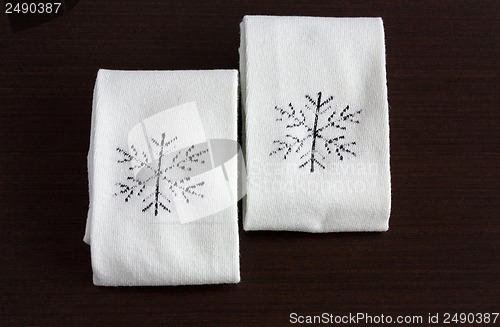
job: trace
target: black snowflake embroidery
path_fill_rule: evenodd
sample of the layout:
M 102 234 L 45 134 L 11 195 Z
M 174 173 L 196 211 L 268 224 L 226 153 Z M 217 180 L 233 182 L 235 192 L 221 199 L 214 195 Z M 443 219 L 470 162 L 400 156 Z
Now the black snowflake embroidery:
M 116 183 L 120 190 L 114 196 L 123 195 L 126 203 L 134 196 L 142 198 L 143 205 L 142 212 L 145 212 L 154 207 L 154 215 L 157 216 L 160 208 L 171 213 L 170 198 L 169 200 L 168 193 L 174 196 L 182 196 L 187 204 L 193 196 L 203 198 L 203 194 L 200 193 L 200 188 L 204 185 L 204 181 L 192 183 L 190 177 L 185 177 L 178 180 L 172 180 L 169 176 L 171 172 L 175 169 L 187 172 L 191 171 L 194 165 L 201 165 L 205 164 L 205 160 L 204 156 L 209 149 L 195 150 L 195 144 L 185 150 L 176 153 L 166 165 L 164 161 L 167 153 L 170 153 L 174 148 L 177 137 L 167 141 L 165 139 L 165 133 L 162 133 L 160 141 L 151 137 L 152 150 L 156 152 L 157 161 L 151 162 L 144 151 L 139 152 L 134 145 L 130 145 L 130 151 L 126 151 L 120 148 L 115 148 L 123 158 L 117 161 L 121 164 L 126 163 L 130 164 L 129 170 L 131 174 L 126 178 L 126 182 L 122 182 Z M 134 170 L 144 168 L 149 169 L 151 172 L 147 178 L 142 179 L 134 176 Z
M 359 124 L 358 116 L 361 114 L 362 110 L 352 112 L 348 104 L 344 109 L 338 111 L 332 108 L 331 102 L 334 96 L 329 96 L 326 100 L 322 100 L 322 94 L 320 91 L 315 99 L 308 95 L 305 96 L 307 102 L 303 109 L 296 110 L 290 102 L 286 110 L 276 105 L 275 109 L 281 116 L 275 120 L 286 122 L 286 129 L 291 132 L 285 135 L 285 139 L 273 141 L 274 149 L 270 152 L 270 156 L 282 153 L 285 161 L 292 152 L 300 154 L 300 159 L 305 161 L 300 163 L 299 168 L 309 167 L 311 173 L 315 172 L 315 165 L 325 169 L 325 165 L 321 162 L 326 160 L 326 155 L 330 155 L 333 151 L 339 159 L 343 160 L 346 155 L 357 156 L 353 149 L 357 142 L 349 142 L 345 140 L 345 132 L 349 123 Z M 325 155 L 319 149 L 326 151 Z

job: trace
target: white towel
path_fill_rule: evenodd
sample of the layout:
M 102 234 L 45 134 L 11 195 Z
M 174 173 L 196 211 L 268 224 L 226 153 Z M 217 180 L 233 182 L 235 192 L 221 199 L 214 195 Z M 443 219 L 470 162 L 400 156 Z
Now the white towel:
M 107 286 L 164 285 L 236 283 L 240 281 L 236 196 L 235 191 L 237 174 L 235 153 L 223 158 L 236 143 L 237 74 L 236 70 L 192 71 L 121 71 L 99 70 L 94 92 L 91 138 L 88 160 L 90 205 L 84 241 L 90 244 L 94 284 Z
M 246 149 L 248 180 L 244 222 L 244 230 L 282 230 L 316 232 L 353 231 L 387 231 L 390 210 L 389 133 L 383 22 L 380 18 L 334 18 L 245 16 L 241 26 L 240 69 L 246 132 Z

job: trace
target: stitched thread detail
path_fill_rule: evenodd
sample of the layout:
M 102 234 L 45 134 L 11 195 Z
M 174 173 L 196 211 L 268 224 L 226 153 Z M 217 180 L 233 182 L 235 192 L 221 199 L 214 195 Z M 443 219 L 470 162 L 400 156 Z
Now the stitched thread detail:
M 191 171 L 194 165 L 204 165 L 206 161 L 205 156 L 209 149 L 195 150 L 195 144 L 185 150 L 176 153 L 169 163 L 165 165 L 164 160 L 165 154 L 171 152 L 175 147 L 174 143 L 177 141 L 177 136 L 167 141 L 165 139 L 165 133 L 162 133 L 160 141 L 151 137 L 152 148 L 158 158 L 157 163 L 149 161 L 145 151 L 139 152 L 134 145 L 129 146 L 132 151 L 128 152 L 118 147 L 116 151 L 123 157 L 117 161 L 119 164 L 130 163 L 128 170 L 133 174 L 126 177 L 126 182 L 119 182 L 115 184 L 120 189 L 113 196 L 124 195 L 124 201 L 128 202 L 135 196 L 141 198 L 143 203 L 142 212 L 146 212 L 150 209 L 154 209 L 154 215 L 157 216 L 160 209 L 171 212 L 171 200 L 168 196 L 181 196 L 188 204 L 193 197 L 204 197 L 200 190 L 205 183 L 203 182 L 192 183 L 190 177 L 185 177 L 179 180 L 172 180 L 169 176 L 169 172 L 175 169 L 183 171 Z M 134 176 L 133 171 L 142 168 L 150 169 L 152 175 L 145 179 L 141 179 Z
M 285 161 L 292 152 L 299 154 L 301 162 L 298 168 L 304 168 L 308 167 L 312 174 L 317 166 L 325 169 L 324 161 L 327 159 L 326 156 L 335 153 L 336 157 L 342 161 L 347 155 L 357 156 L 353 149 L 357 142 L 345 142 L 345 132 L 349 123 L 359 124 L 358 116 L 361 114 L 362 110 L 352 111 L 348 105 L 339 112 L 332 108 L 331 101 L 335 98 L 332 95 L 325 100 L 322 99 L 322 92 L 320 91 L 314 99 L 309 95 L 305 95 L 306 103 L 303 109 L 296 110 L 290 102 L 286 110 L 276 105 L 274 109 L 278 112 L 280 117 L 275 120 L 286 123 L 285 128 L 291 132 L 285 135 L 284 139 L 273 141 L 274 149 L 270 152 L 270 156 L 276 155 L 282 153 Z M 326 122 L 320 123 L 321 117 L 328 117 Z M 312 117 L 312 127 L 306 117 Z M 307 149 L 306 153 L 301 153 Z M 332 132 L 336 134 L 331 136 Z M 326 154 L 322 152 L 326 150 Z

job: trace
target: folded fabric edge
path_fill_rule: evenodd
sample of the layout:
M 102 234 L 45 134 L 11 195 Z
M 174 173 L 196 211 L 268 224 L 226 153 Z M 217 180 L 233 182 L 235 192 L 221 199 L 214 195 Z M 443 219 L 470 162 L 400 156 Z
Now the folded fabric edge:
M 195 73 L 218 72 L 231 72 L 238 73 L 238 69 L 197 69 L 189 70 L 191 69 L 177 70 L 136 70 L 130 69 L 132 70 L 120 69 L 113 69 L 99 68 L 98 71 L 98 79 L 101 74 L 114 73 L 144 73 L 148 74 L 165 73 Z
M 382 37 L 381 35 L 383 51 L 383 63 L 382 67 L 383 71 L 385 93 L 386 99 L 386 129 L 386 133 L 385 137 L 387 141 L 387 146 L 386 157 L 388 169 L 388 180 L 387 180 L 389 191 L 388 197 L 387 220 L 387 231 L 390 225 L 390 220 L 392 205 L 392 194 L 391 175 L 390 152 L 390 112 L 389 99 L 387 73 L 387 51 L 385 35 L 385 29 L 382 17 L 380 19 Z
M 100 73 L 100 69 L 97 74 L 93 92 L 90 135 L 89 148 L 87 155 L 88 184 L 89 192 L 89 206 L 87 216 L 85 231 L 83 241 L 90 245 L 91 239 L 92 217 L 93 188 L 93 171 L 94 167 L 93 160 L 93 151 L 94 145 L 96 112 L 98 95 L 98 85 Z
M 233 232 L 236 236 L 235 249 L 236 257 L 234 261 L 234 267 L 235 275 L 233 280 L 229 282 L 223 284 L 236 284 L 241 281 L 240 262 L 240 248 L 239 225 L 239 214 L 238 201 L 235 201 L 234 205 L 236 209 L 236 214 L 234 228 Z M 233 96 L 235 116 L 235 125 L 233 133 L 233 136 L 238 144 L 238 121 L 239 115 L 238 111 L 239 103 L 239 83 L 240 75 L 239 71 L 234 69 L 230 69 L 233 73 L 233 84 L 232 82 L 233 88 L 232 92 Z M 241 182 L 238 178 L 238 173 L 236 170 L 236 184 Z M 239 166 L 238 157 L 237 155 L 236 162 L 238 168 Z M 237 184 L 237 192 L 240 189 Z M 238 194 L 236 194 L 236 199 L 238 198 Z
M 352 17 L 318 16 L 303 16 L 299 15 L 293 16 L 266 15 L 245 15 L 243 18 L 242 23 L 246 22 L 250 19 L 273 19 L 296 20 L 308 19 L 323 20 L 330 20 L 334 19 L 339 20 L 337 19 L 344 20 L 350 20 L 354 19 L 359 20 L 381 20 L 382 22 L 382 17 L 378 16 L 368 17 Z
M 249 232 L 260 231 L 269 231 L 280 232 L 287 231 L 285 232 L 308 233 L 316 234 L 325 233 L 360 233 L 387 232 L 389 229 L 388 218 L 384 223 L 379 226 L 374 226 L 367 228 L 351 228 L 353 227 L 345 228 L 340 227 L 328 229 L 300 228 L 295 228 L 288 226 L 264 226 L 266 227 L 253 226 L 249 224 L 244 224 L 244 230 Z
M 247 149 L 247 137 L 246 133 L 247 127 L 247 115 L 246 111 L 247 107 L 247 74 L 246 39 L 245 24 L 248 16 L 245 16 L 240 24 L 240 39 L 239 56 L 240 78 L 241 105 L 242 125 L 242 136 L 241 145 L 243 152 L 244 158 L 248 158 Z M 247 206 L 248 192 L 242 199 L 242 221 L 243 229 L 245 230 L 247 212 L 248 208 Z
M 160 286 L 165 287 L 191 286 L 208 285 L 229 285 L 238 284 L 242 281 L 240 279 L 239 268 L 238 273 L 233 280 L 219 281 L 215 282 L 211 281 L 204 281 L 196 282 L 182 283 L 162 284 L 164 283 L 148 284 L 130 283 L 124 284 L 118 283 L 114 284 L 102 282 L 97 278 L 93 275 L 93 285 L 100 287 L 156 287 Z

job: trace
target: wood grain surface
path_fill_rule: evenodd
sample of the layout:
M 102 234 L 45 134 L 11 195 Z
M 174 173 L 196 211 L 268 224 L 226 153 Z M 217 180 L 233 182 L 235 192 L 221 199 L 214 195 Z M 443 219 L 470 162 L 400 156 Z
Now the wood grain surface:
M 276 326 L 289 325 L 289 313 L 308 314 L 365 312 L 374 315 L 424 315 L 433 312 L 500 312 L 500 178 L 499 38 L 500 1 L 341 1 L 301 0 L 292 2 L 263 0 L 241 1 L 81 1 L 60 17 L 13 33 L 12 21 L 2 12 L 0 21 L 0 325 L 64 326 L 69 325 L 179 325 Z M 239 285 L 138 288 L 100 288 L 92 285 L 89 249 L 82 241 L 88 204 L 86 156 L 88 148 L 93 85 L 98 68 L 121 69 L 197 69 L 238 68 L 239 24 L 245 14 L 328 16 L 382 16 L 385 23 L 391 136 L 392 207 L 389 233 L 312 234 L 280 232 L 240 232 L 242 281 Z

